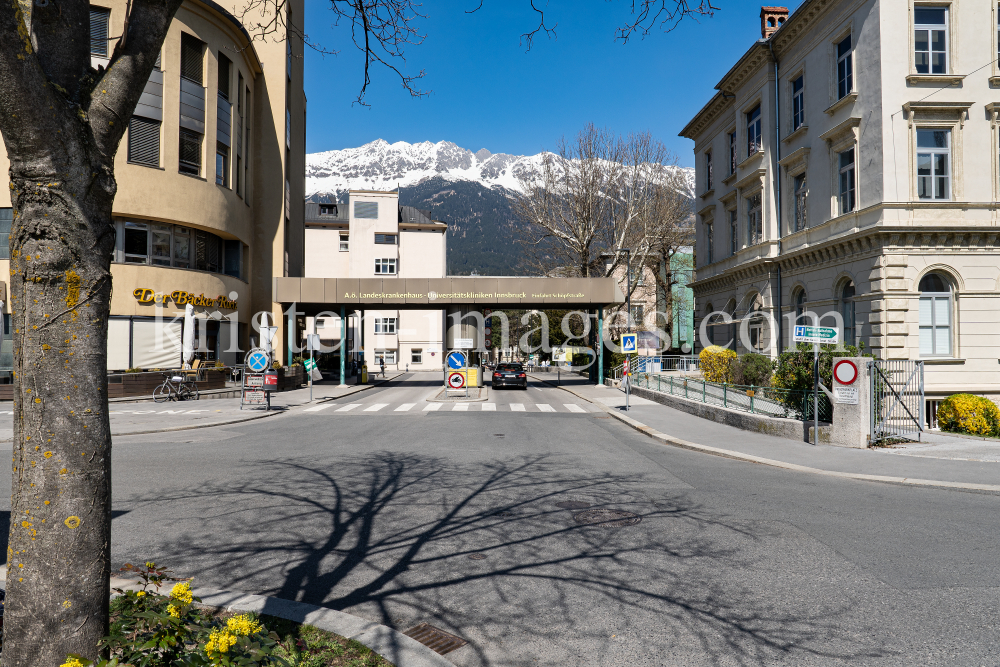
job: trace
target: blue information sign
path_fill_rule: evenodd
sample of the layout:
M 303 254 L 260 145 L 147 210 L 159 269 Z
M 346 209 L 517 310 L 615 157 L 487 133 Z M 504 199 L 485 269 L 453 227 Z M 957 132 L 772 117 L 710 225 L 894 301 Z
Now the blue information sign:
M 633 333 L 629 334 L 624 334 L 622 337 L 622 353 L 635 353 L 637 350 L 637 335 Z
M 247 358 L 246 364 L 249 369 L 254 372 L 262 372 L 268 367 L 268 357 L 264 352 L 258 351 L 253 351 Z
M 464 353 L 458 351 L 449 353 L 447 360 L 449 369 L 461 369 L 466 367 L 466 357 Z

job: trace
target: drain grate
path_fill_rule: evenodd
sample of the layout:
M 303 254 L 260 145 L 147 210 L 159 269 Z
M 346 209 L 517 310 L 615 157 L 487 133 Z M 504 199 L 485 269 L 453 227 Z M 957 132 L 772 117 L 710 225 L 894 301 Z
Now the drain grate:
M 583 525 L 591 525 L 599 527 L 611 528 L 628 526 L 637 524 L 641 521 L 641 517 L 633 513 L 619 510 L 603 509 L 594 509 L 577 513 L 573 516 L 575 523 Z
M 576 510 L 589 508 L 591 504 L 586 502 L 580 501 L 564 501 L 555 503 L 556 507 L 564 509 Z
M 482 553 L 473 553 L 468 555 L 468 558 L 472 560 L 483 560 L 487 558 L 487 555 Z
M 422 623 L 407 630 L 402 633 L 426 646 L 441 655 L 451 652 L 467 644 L 467 641 L 426 623 Z

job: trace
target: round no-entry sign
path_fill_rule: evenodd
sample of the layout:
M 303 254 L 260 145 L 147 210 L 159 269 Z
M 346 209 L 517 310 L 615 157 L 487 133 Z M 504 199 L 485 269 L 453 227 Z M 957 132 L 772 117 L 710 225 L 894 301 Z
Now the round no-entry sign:
M 448 377 L 448 384 L 449 388 L 456 389 L 462 389 L 465 385 L 465 378 L 464 374 L 460 373 L 450 373 Z
M 848 385 L 852 384 L 856 381 L 858 374 L 857 366 L 851 360 L 839 360 L 834 367 L 834 375 L 836 380 L 841 384 Z

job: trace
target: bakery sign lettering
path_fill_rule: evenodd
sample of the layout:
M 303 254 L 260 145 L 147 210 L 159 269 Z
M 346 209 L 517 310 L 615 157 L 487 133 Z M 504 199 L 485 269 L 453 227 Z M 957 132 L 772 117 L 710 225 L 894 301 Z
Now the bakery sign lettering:
M 171 302 L 178 306 L 190 304 L 194 306 L 236 310 L 238 306 L 237 301 L 220 295 L 216 298 L 207 297 L 203 294 L 196 294 L 178 290 L 169 294 L 156 292 L 147 288 L 136 288 L 132 293 L 140 304 L 157 304 L 164 305 Z

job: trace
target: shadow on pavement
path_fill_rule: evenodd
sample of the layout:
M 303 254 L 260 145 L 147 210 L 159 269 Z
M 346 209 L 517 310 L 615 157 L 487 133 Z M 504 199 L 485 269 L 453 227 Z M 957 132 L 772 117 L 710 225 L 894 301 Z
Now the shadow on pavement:
M 799 602 L 746 583 L 741 572 L 770 565 L 754 545 L 762 536 L 760 524 L 746 525 L 692 504 L 681 489 L 655 489 L 657 482 L 632 475 L 586 475 L 574 466 L 542 455 L 468 464 L 416 454 L 374 452 L 369 455 L 332 459 L 328 467 L 310 459 L 286 459 L 248 464 L 234 481 L 139 499 L 134 504 L 185 507 L 195 498 L 213 509 L 208 515 L 177 518 L 184 533 L 157 553 L 128 555 L 174 565 L 181 574 L 198 574 L 202 583 L 277 596 L 350 611 L 402 630 L 424 620 L 468 639 L 475 656 L 466 655 L 461 664 L 520 664 L 544 653 L 559 656 L 558 664 L 571 664 L 571 656 L 587 655 L 586 664 L 604 664 L 614 656 L 610 635 L 636 627 L 656 649 L 651 655 L 699 655 L 698 663 L 757 664 L 762 662 L 866 659 L 887 654 L 870 640 L 839 638 L 841 618 L 851 612 L 848 603 Z M 568 499 L 636 513 L 642 523 L 616 529 L 577 525 L 574 511 L 555 506 Z

